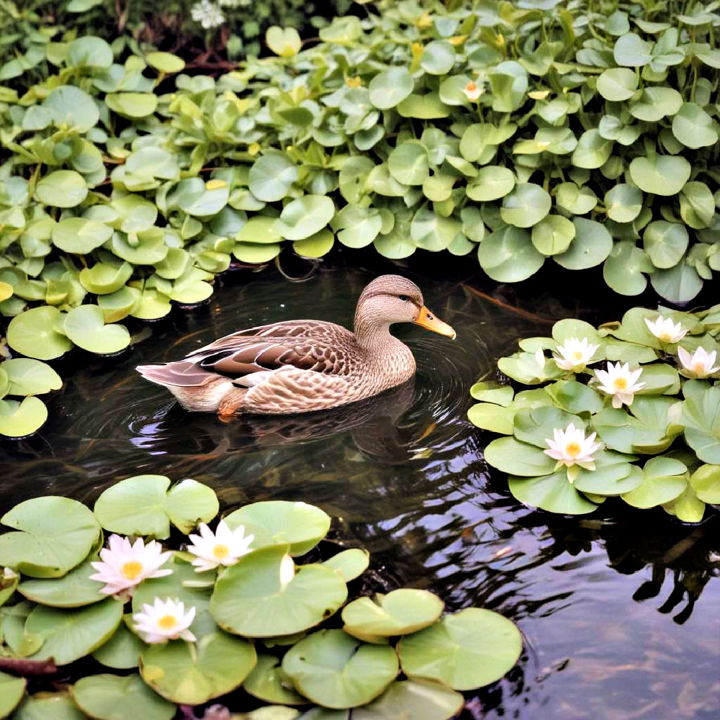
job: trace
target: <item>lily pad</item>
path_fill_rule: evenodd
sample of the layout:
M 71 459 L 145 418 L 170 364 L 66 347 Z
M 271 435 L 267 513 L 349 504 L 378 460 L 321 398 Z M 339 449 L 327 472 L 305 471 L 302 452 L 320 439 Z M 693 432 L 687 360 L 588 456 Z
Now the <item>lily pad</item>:
M 37 360 L 25 358 L 17 358 L 5 361 L 2 365 L 2 369 L 6 372 L 9 383 L 7 393 L 11 395 L 18 395 L 22 396 L 43 394 L 62 388 L 62 379 L 49 365 Z
M 52 236 L 53 244 L 66 252 L 81 254 L 86 254 L 101 246 L 111 237 L 113 232 L 112 228 L 101 222 L 80 217 L 62 219 L 53 229 Z
M 283 237 L 289 240 L 300 240 L 307 238 L 323 229 L 331 220 L 335 213 L 335 207 L 331 197 L 320 195 L 305 195 L 292 201 L 283 208 L 278 226 L 278 230 Z
M 504 437 L 493 440 L 486 448 L 484 455 L 486 462 L 504 472 L 515 475 L 533 477 L 552 473 L 556 463 L 539 448 L 517 440 L 512 437 Z
M 342 611 L 342 619 L 345 624 L 343 629 L 349 634 L 364 640 L 372 641 L 371 638 L 404 635 L 417 631 L 435 622 L 441 616 L 445 604 L 434 594 L 424 590 L 404 588 L 386 594 L 378 594 L 373 597 L 361 597 L 348 604 Z
M 352 713 L 354 720 L 449 720 L 457 716 L 464 704 L 464 697 L 442 684 L 420 680 L 402 680 L 393 682 L 381 696 L 368 705 L 354 709 Z
M 27 681 L 24 678 L 16 677 L 0 671 L 0 717 L 4 718 L 9 716 L 12 711 L 17 707 L 24 695 Z
M 302 694 L 323 707 L 339 709 L 354 707 L 368 703 L 382 693 L 398 674 L 398 659 L 394 649 L 388 646 L 373 646 L 362 643 L 339 629 L 319 631 L 302 640 L 287 652 L 281 666 Z
M 500 215 L 505 222 L 516 227 L 525 228 L 535 225 L 549 213 L 552 204 L 550 196 L 541 186 L 531 183 L 522 183 L 515 186 L 511 193 L 505 196 L 500 211 Z
M 255 665 L 256 655 L 253 645 L 245 640 L 226 634 L 218 629 L 202 634 L 195 645 L 179 640 L 162 645 L 151 645 L 144 650 L 140 659 L 140 672 L 142 677 L 158 694 L 175 703 L 191 705 L 198 705 L 231 691 L 240 685 Z
M 81 712 L 69 696 L 64 693 L 41 693 L 25 698 L 16 711 L 13 720 L 86 720 L 86 715 Z
M 421 678 L 440 681 L 454 690 L 472 690 L 495 682 L 508 672 L 519 659 L 522 648 L 521 635 L 514 623 L 497 613 L 485 609 L 469 608 L 445 617 L 435 625 L 401 639 L 398 648 L 403 672 L 412 679 Z
M 362 575 L 369 565 L 369 553 L 363 549 L 351 548 L 338 553 L 337 554 L 322 562 L 323 565 L 332 569 L 339 573 L 346 583 Z
M 685 425 L 685 437 L 689 445 L 696 453 L 699 459 L 706 463 L 720 465 L 720 387 L 714 386 L 708 388 L 703 392 L 686 397 L 682 407 L 682 421 Z
M 210 610 L 215 620 L 227 631 L 248 637 L 267 637 L 292 634 L 311 628 L 336 612 L 347 599 L 347 587 L 338 573 L 322 565 L 306 565 L 295 570 L 288 554 L 289 545 L 263 548 L 243 556 L 238 563 L 224 570 L 218 579 L 211 599 Z
M 137 674 L 122 676 L 107 674 L 101 674 L 82 678 L 71 688 L 72 696 L 81 710 L 97 720 L 126 720 L 130 717 L 146 720 L 171 720 L 176 714 L 176 706 L 160 697 L 147 686 Z
M 307 552 L 325 537 L 330 527 L 330 517 L 321 509 L 303 502 L 273 501 L 263 501 L 243 506 L 223 518 L 230 528 L 234 529 L 241 525 L 245 527 L 247 534 L 254 534 L 253 549 L 288 544 L 292 555 L 301 555 Z
M 298 168 L 284 153 L 274 152 L 269 152 L 256 160 L 249 172 L 249 188 L 255 197 L 265 202 L 273 202 L 283 199 L 299 176 Z
M 26 397 L 22 401 L 10 400 L 0 400 L 0 435 L 17 438 L 27 437 L 39 430 L 48 418 L 48 411 L 43 401 L 35 397 Z
M 63 608 L 79 607 L 98 602 L 108 597 L 100 593 L 102 584 L 88 578 L 95 572 L 90 563 L 98 558 L 91 557 L 61 578 L 24 580 L 18 587 L 18 591 L 26 598 L 41 605 Z
M 705 464 L 696 469 L 690 478 L 690 483 L 695 491 L 699 500 L 707 503 L 720 504 L 720 465 L 713 465 Z
M 598 507 L 584 497 L 568 480 L 567 473 L 563 467 L 560 471 L 532 478 L 514 477 L 509 478 L 509 488 L 513 496 L 521 502 L 529 506 L 560 514 L 579 515 L 593 512 Z
M 23 355 L 41 360 L 48 360 L 58 358 L 72 347 L 72 343 L 67 337 L 56 330 L 57 326 L 61 324 L 62 315 L 57 308 L 49 306 L 41 306 L 24 311 L 10 321 L 7 332 L 7 339 L 10 347 Z
M 41 578 L 60 578 L 84 560 L 98 540 L 101 528 L 87 506 L 72 499 L 54 496 L 45 496 L 25 501 L 15 506 L 0 519 L 3 524 L 17 530 L 0 535 L 0 564 L 17 570 L 30 577 Z
M 117 353 L 130 345 L 131 339 L 130 334 L 124 326 L 115 324 L 106 325 L 102 309 L 95 305 L 82 305 L 71 310 L 64 318 L 63 327 L 65 333 L 72 342 L 84 349 L 94 353 L 106 355 Z
M 668 503 L 679 497 L 685 490 L 688 478 L 686 465 L 674 458 L 658 457 L 647 460 L 642 471 L 642 482 L 638 487 L 629 492 L 622 495 L 623 500 L 634 507 L 643 508 L 649 508 Z
M 280 661 L 276 656 L 259 654 L 257 658 L 257 662 L 254 668 L 244 681 L 243 688 L 250 694 L 259 699 L 267 702 L 288 705 L 301 705 L 307 703 L 307 699 L 300 695 L 292 688 L 292 684 L 280 666 Z
M 130 669 L 138 666 L 140 654 L 146 646 L 140 638 L 128 629 L 124 621 L 118 627 L 111 639 L 92 653 L 92 657 L 106 667 L 117 669 Z

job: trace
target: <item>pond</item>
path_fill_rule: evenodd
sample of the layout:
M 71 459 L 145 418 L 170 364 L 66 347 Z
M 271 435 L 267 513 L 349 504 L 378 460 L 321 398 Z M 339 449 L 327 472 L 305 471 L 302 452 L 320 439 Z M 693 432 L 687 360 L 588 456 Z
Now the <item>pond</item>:
M 588 718 L 720 718 L 720 518 L 716 513 L 699 526 L 683 526 L 659 510 L 639 514 L 614 505 L 588 518 L 562 518 L 523 507 L 508 494 L 504 480 L 488 471 L 481 451 L 490 438 L 467 422 L 468 388 L 479 375 L 493 375 L 495 358 L 511 350 L 519 337 L 547 333 L 549 319 L 577 314 L 577 302 L 528 297 L 523 311 L 484 297 L 473 278 L 438 281 L 420 270 L 408 274 L 424 288 L 427 305 L 458 331 L 455 343 L 410 326 L 396 329 L 417 355 L 418 373 L 415 382 L 369 401 L 326 413 L 290 418 L 238 418 L 224 423 L 212 415 L 190 415 L 181 410 L 166 391 L 139 378 L 134 365 L 174 359 L 234 329 L 284 319 L 310 317 L 350 324 L 357 295 L 377 271 L 326 269 L 296 284 L 271 271 L 228 279 L 206 307 L 180 313 L 142 333 L 133 353 L 103 361 L 78 353 L 65 360 L 67 385 L 51 402 L 50 421 L 35 439 L 0 445 L 0 506 L 6 509 L 28 497 L 57 493 L 90 502 L 104 489 L 126 476 L 158 472 L 177 480 L 189 476 L 213 486 L 226 509 L 263 499 L 304 500 L 322 507 L 335 518 L 332 538 L 345 545 L 366 547 L 372 554 L 378 589 L 402 585 L 432 589 L 444 597 L 451 610 L 474 604 L 499 611 L 517 622 L 526 638 L 522 661 L 505 679 L 469 700 L 466 717 L 579 719 Z

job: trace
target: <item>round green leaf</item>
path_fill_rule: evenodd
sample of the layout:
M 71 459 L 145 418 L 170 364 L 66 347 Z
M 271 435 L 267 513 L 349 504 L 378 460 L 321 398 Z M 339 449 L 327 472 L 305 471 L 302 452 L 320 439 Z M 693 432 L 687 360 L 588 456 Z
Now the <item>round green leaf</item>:
M 276 656 L 260 654 L 257 658 L 257 662 L 254 668 L 244 681 L 243 689 L 255 697 L 266 702 L 287 705 L 299 705 L 306 704 L 307 700 L 293 690 L 290 681 L 280 667 L 280 661 Z
M 129 333 L 124 326 L 115 324 L 105 325 L 102 309 L 95 305 L 83 305 L 71 310 L 64 318 L 63 328 L 68 338 L 79 347 L 94 353 L 106 355 L 114 354 L 128 347 L 131 341 Z
M 297 166 L 283 153 L 275 152 L 269 152 L 257 159 L 250 169 L 249 174 L 249 188 L 255 197 L 265 202 L 273 202 L 283 199 L 288 193 L 293 184 L 297 181 L 299 175 Z
M 597 205 L 597 197 L 593 191 L 585 185 L 581 187 L 572 182 L 564 182 L 556 187 L 556 202 L 559 207 L 575 215 L 580 215 L 588 213 Z
M 177 708 L 153 692 L 142 680 L 138 674 L 120 676 L 109 674 L 100 674 L 82 678 L 71 688 L 73 698 L 81 710 L 97 720 L 126 720 L 130 717 L 145 720 L 170 720 L 175 716 Z
M 360 576 L 366 570 L 369 565 L 369 553 L 363 549 L 352 548 L 340 552 L 326 560 L 321 564 L 338 572 L 342 578 L 346 583 Z
M 403 680 L 393 682 L 381 696 L 368 705 L 354 709 L 352 715 L 354 720 L 449 720 L 457 716 L 464 704 L 464 696 L 441 684 L 419 680 Z
M 278 230 L 283 237 L 289 240 L 300 240 L 311 236 L 318 232 L 328 224 L 335 214 L 335 207 L 331 198 L 327 196 L 315 195 L 305 195 L 285 205 L 281 214 Z
M 532 244 L 530 235 L 526 230 L 515 227 L 505 227 L 492 233 L 483 240 L 478 249 L 478 259 L 481 266 L 492 279 L 502 282 L 516 282 L 526 279 L 531 276 L 541 268 L 545 259 Z
M 111 237 L 113 232 L 112 228 L 100 222 L 80 217 L 62 219 L 53 229 L 52 236 L 53 245 L 66 252 L 82 254 L 86 254 L 101 246 Z
M 451 71 L 455 63 L 456 55 L 454 47 L 450 42 L 443 40 L 433 40 L 426 45 L 421 56 L 420 64 L 423 70 L 428 73 L 434 75 L 446 75 Z
M 40 606 L 35 607 L 28 616 L 25 627 L 26 634 L 36 635 L 44 641 L 40 650 L 30 657 L 34 660 L 45 660 L 54 659 L 57 665 L 68 664 L 90 654 L 110 639 L 122 620 L 123 603 L 110 597 L 100 602 L 76 609 L 63 609 Z
M 185 62 L 177 56 L 168 52 L 153 51 L 145 55 L 145 59 L 150 66 L 164 73 L 174 73 L 181 72 L 185 67 Z
M 215 492 L 209 487 L 189 477 L 173 485 L 167 493 L 165 499 L 165 510 L 173 525 L 183 533 L 188 534 L 201 522 L 208 522 L 217 515 L 219 508 L 219 503 Z
M 636 247 L 633 241 L 622 241 L 615 244 L 609 256 L 604 263 L 603 276 L 607 284 L 616 292 L 623 295 L 637 295 L 643 292 L 648 284 L 644 272 L 652 272 L 653 267 L 643 250 Z
M 133 273 L 133 269 L 132 265 L 126 262 L 118 263 L 100 262 L 89 268 L 84 268 L 80 271 L 79 278 L 80 282 L 84 288 L 90 292 L 97 294 L 110 294 L 118 291 L 129 280 Z
M 486 448 L 484 455 L 486 462 L 499 470 L 511 474 L 530 477 L 552 473 L 556 463 L 539 448 L 517 440 L 512 437 L 504 437 L 493 440 Z
M 240 685 L 255 665 L 256 659 L 255 649 L 251 643 L 218 630 L 203 635 L 195 645 L 180 640 L 161 645 L 151 645 L 142 652 L 140 659 L 140 673 L 145 682 L 159 694 L 169 700 L 178 704 L 197 705 L 232 691 Z
M 711 116 L 698 105 L 691 102 L 685 102 L 673 118 L 672 131 L 675 138 L 689 148 L 696 149 L 714 145 L 718 140 L 718 135 Z
M 686 224 L 695 229 L 703 229 L 712 225 L 715 214 L 715 202 L 713 194 L 709 187 L 703 182 L 691 181 L 684 186 L 680 195 L 680 213 L 683 220 Z
M 402 588 L 386 594 L 378 594 L 373 597 L 361 597 L 348 604 L 342 611 L 345 632 L 361 639 L 371 641 L 375 637 L 385 637 L 408 634 L 428 626 L 439 618 L 444 608 L 444 603 L 434 594 L 424 590 Z
M 613 247 L 613 239 L 606 227 L 597 221 L 577 217 L 572 220 L 576 231 L 576 236 L 566 253 L 554 256 L 554 260 L 564 268 L 574 270 L 584 269 L 595 266 L 603 262 L 609 255 Z
M 512 668 L 520 657 L 522 642 L 520 633 L 513 623 L 499 614 L 485 609 L 469 608 L 452 615 L 448 615 L 431 627 L 401 639 L 398 648 L 403 672 L 412 678 L 422 678 L 439 681 L 456 690 L 470 690 L 482 687 L 498 680 Z
M 12 711 L 17 707 L 24 695 L 27 681 L 23 678 L 10 675 L 0 671 L 0 717 L 4 718 L 9 716 Z
M 101 38 L 93 36 L 87 36 L 75 39 L 68 45 L 67 61 L 69 65 L 77 67 L 90 67 L 96 69 L 102 69 L 109 68 L 113 62 L 113 53 L 111 47 L 106 41 Z
M 429 173 L 428 155 L 424 146 L 419 141 L 407 141 L 398 145 L 390 154 L 388 158 L 388 168 L 390 173 L 397 181 L 407 185 L 422 185 Z
M 111 639 L 92 653 L 93 658 L 105 666 L 116 669 L 130 669 L 138 666 L 140 654 L 146 646 L 140 638 L 128 629 L 125 623 L 121 623 Z M 129 614 L 126 618 L 132 617 Z
M 410 236 L 417 247 L 432 251 L 438 251 L 448 248 L 456 237 L 461 231 L 461 223 L 453 218 L 447 218 L 435 212 L 429 207 L 422 207 L 414 214 L 410 227 Z
M 131 118 L 143 118 L 153 114 L 157 108 L 158 98 L 155 94 L 151 93 L 129 92 L 122 92 L 118 93 L 110 93 L 105 96 L 105 101 L 109 109 L 121 115 Z
M 18 587 L 18 591 L 29 600 L 42 605 L 61 608 L 79 607 L 101 601 L 108 596 L 99 593 L 102 585 L 96 581 L 88 578 L 95 572 L 90 563 L 98 558 L 91 557 L 61 578 L 37 579 L 24 580 Z
M 652 286 L 657 293 L 670 302 L 683 305 L 693 299 L 701 291 L 703 283 L 695 268 L 685 262 L 681 262 L 669 269 L 656 271 L 650 277 Z
M 51 114 L 54 124 L 59 127 L 66 125 L 81 132 L 85 132 L 96 125 L 99 120 L 99 109 L 91 96 L 79 88 L 68 85 L 63 85 L 51 91 L 45 100 L 43 106 Z
M 233 255 L 242 262 L 254 264 L 259 264 L 268 262 L 277 256 L 281 252 L 282 246 L 279 244 L 267 244 L 261 245 L 253 243 L 243 243 L 241 242 L 236 244 L 233 250 Z
M 86 720 L 86 716 L 80 711 L 72 700 L 64 693 L 47 694 L 43 693 L 24 698 L 12 720 Z
M 643 233 L 643 247 L 655 267 L 665 269 L 675 266 L 683 257 L 689 244 L 689 237 L 687 229 L 680 223 L 673 223 L 662 220 L 650 222 Z
M 552 204 L 550 196 L 541 186 L 533 183 L 522 183 L 515 186 L 514 190 L 503 198 L 500 214 L 505 222 L 516 227 L 525 228 L 533 226 L 545 217 L 549 212 Z
M 612 68 L 606 70 L 601 73 L 597 80 L 597 89 L 601 96 L 610 101 L 621 101 L 629 99 L 636 91 L 638 84 L 638 78 L 636 73 L 626 68 Z
M 651 157 L 637 157 L 630 162 L 629 173 L 634 183 L 645 192 L 662 196 L 670 196 L 678 194 L 690 177 L 691 165 L 683 156 L 657 156 Z
M 210 610 L 215 620 L 227 631 L 248 637 L 269 637 L 300 632 L 318 624 L 338 610 L 347 599 L 347 587 L 337 572 L 321 565 L 304 565 L 291 578 L 282 576 L 289 564 L 288 545 L 263 548 L 243 556 L 238 563 L 226 569 L 218 579 L 211 599 Z
M 324 228 L 308 238 L 294 242 L 293 247 L 294 251 L 302 257 L 311 258 L 318 258 L 323 256 L 329 252 L 334 244 L 334 236 L 331 230 Z
M 8 400 L 0 400 L 0 435 L 18 438 L 30 436 L 38 430 L 46 421 L 48 417 L 48 411 L 43 401 L 35 397 L 26 397 L 22 401 Z
M 466 190 L 468 197 L 475 201 L 482 202 L 490 201 L 504 197 L 510 193 L 515 186 L 515 175 L 510 169 L 500 166 L 487 166 L 480 168 L 477 174 L 469 183 Z
M 532 227 L 531 239 L 534 246 L 540 253 L 546 256 L 556 255 L 565 252 L 576 235 L 576 228 L 570 220 L 560 215 L 549 215 Z
M 46 205 L 63 208 L 75 207 L 84 201 L 88 193 L 88 187 L 85 179 L 79 173 L 72 170 L 58 170 L 48 174 L 40 180 L 35 190 L 35 197 L 37 201 Z
M 372 105 L 379 109 L 388 109 L 396 106 L 411 94 L 415 82 L 407 69 L 403 67 L 391 67 L 375 76 L 369 84 L 369 98 Z
M 678 112 L 682 104 L 682 97 L 678 91 L 669 87 L 648 87 L 643 90 L 639 98 L 629 105 L 629 112 L 633 117 L 646 122 L 657 122 L 666 116 L 671 116 Z
M 301 47 L 301 39 L 299 34 L 295 28 L 290 27 L 284 28 L 274 25 L 267 29 L 265 39 L 269 49 L 277 55 L 283 57 L 291 57 L 297 54 Z
M 612 148 L 613 142 L 609 141 L 602 137 L 597 129 L 593 128 L 584 132 L 579 138 L 578 143 L 572 155 L 572 164 L 578 168 L 591 169 L 596 169 L 601 167 L 609 159 Z
M 613 49 L 613 54 L 615 61 L 618 65 L 633 67 L 640 67 L 648 64 L 652 59 L 652 45 L 633 33 L 627 33 L 618 38 Z
M 604 201 L 608 216 L 613 220 L 620 223 L 625 223 L 633 221 L 641 212 L 643 200 L 643 195 L 640 189 L 631 185 L 625 183 L 621 183 L 610 189 L 605 195 Z
M 275 244 L 281 241 L 282 237 L 278 230 L 278 223 L 277 218 L 259 215 L 255 215 L 249 219 L 235 236 L 236 240 L 241 243 Z
M 337 236 L 339 241 L 347 247 L 356 248 L 364 247 L 372 243 L 378 235 L 382 227 L 382 217 L 378 209 L 361 207 L 348 204 L 334 217 L 333 226 L 337 231 Z
M 398 670 L 398 658 L 393 648 L 388 646 L 373 646 L 364 644 L 340 630 L 333 629 L 316 632 L 301 641 L 288 651 L 283 660 L 282 667 L 302 694 L 323 707 L 342 709 L 366 704 L 378 696 L 396 678 Z
M 695 491 L 699 500 L 707 503 L 720 504 L 720 465 L 712 465 L 706 464 L 701 466 L 690 476 L 690 483 Z
M 55 496 L 45 496 L 25 501 L 15 506 L 0 519 L 3 524 L 13 528 L 17 531 L 0 535 L 0 564 L 17 570 L 28 576 L 38 578 L 52 578 L 61 577 L 84 560 L 98 540 L 101 528 L 87 506 L 74 500 Z
M 273 501 L 262 501 L 244 506 L 227 515 L 224 519 L 230 528 L 234 529 L 241 525 L 245 527 L 246 533 L 254 535 L 253 550 L 274 545 L 290 545 L 291 555 L 301 555 L 307 552 L 325 537 L 330 527 L 330 517 L 321 509 L 303 502 Z
M 687 484 L 687 467 L 679 461 L 671 458 L 657 457 L 646 462 L 642 472 L 642 481 L 636 488 L 622 495 L 623 500 L 632 506 L 645 509 L 658 506 L 673 501 L 683 493 Z
M 601 451 L 595 455 L 596 469 L 592 470 L 578 469 L 578 474 L 574 481 L 574 485 L 576 489 L 587 494 L 610 496 L 616 496 L 632 491 L 642 483 L 642 471 L 637 467 L 630 464 L 625 456 L 605 451 Z
M 539 477 L 523 478 L 510 477 L 509 482 L 509 489 L 515 498 L 528 506 L 540 508 L 549 512 L 574 515 L 592 513 L 598 507 L 580 494 L 568 480 L 567 473 L 564 468 L 559 471 Z

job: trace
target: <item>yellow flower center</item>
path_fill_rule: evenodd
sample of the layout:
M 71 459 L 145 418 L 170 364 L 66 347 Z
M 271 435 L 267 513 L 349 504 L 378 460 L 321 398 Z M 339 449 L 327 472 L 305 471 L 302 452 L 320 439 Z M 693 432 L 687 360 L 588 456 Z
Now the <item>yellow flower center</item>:
M 671 333 L 667 332 L 661 332 L 658 337 L 661 341 L 666 342 L 670 342 L 672 341 L 672 337 Z
M 213 547 L 213 556 L 219 560 L 221 560 L 226 557 L 229 553 L 229 549 L 226 545 L 222 544 L 218 544 Z
M 468 92 L 473 92 L 477 91 L 478 87 L 476 83 L 471 81 L 466 84 L 465 89 Z
M 167 614 L 163 616 L 158 619 L 157 624 L 160 628 L 167 630 L 171 630 L 178 624 L 175 616 Z
M 571 442 L 566 445 L 565 451 L 567 455 L 573 458 L 577 457 L 580 453 L 581 449 L 580 445 L 576 442 Z
M 132 581 L 137 579 L 143 570 L 143 564 L 137 561 L 128 561 L 122 565 L 121 570 L 121 574 L 127 579 Z
M 583 358 L 583 353 L 580 351 L 575 351 L 572 355 L 573 359 L 576 361 L 581 361 Z
M 701 362 L 697 362 L 693 364 L 693 369 L 695 374 L 699 376 L 705 374 L 705 367 L 703 363 Z
M 628 383 L 627 379 L 623 377 L 614 379 L 614 386 L 616 391 L 622 391 L 627 389 Z

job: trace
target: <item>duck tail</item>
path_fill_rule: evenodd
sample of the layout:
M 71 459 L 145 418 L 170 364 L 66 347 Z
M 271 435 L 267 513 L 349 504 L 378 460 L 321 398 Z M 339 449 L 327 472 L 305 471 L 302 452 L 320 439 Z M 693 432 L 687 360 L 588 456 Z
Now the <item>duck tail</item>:
M 177 361 L 165 364 L 147 365 L 136 366 L 136 370 L 148 381 L 164 386 L 191 387 L 204 386 L 218 376 L 199 367 L 195 363 L 186 361 Z

